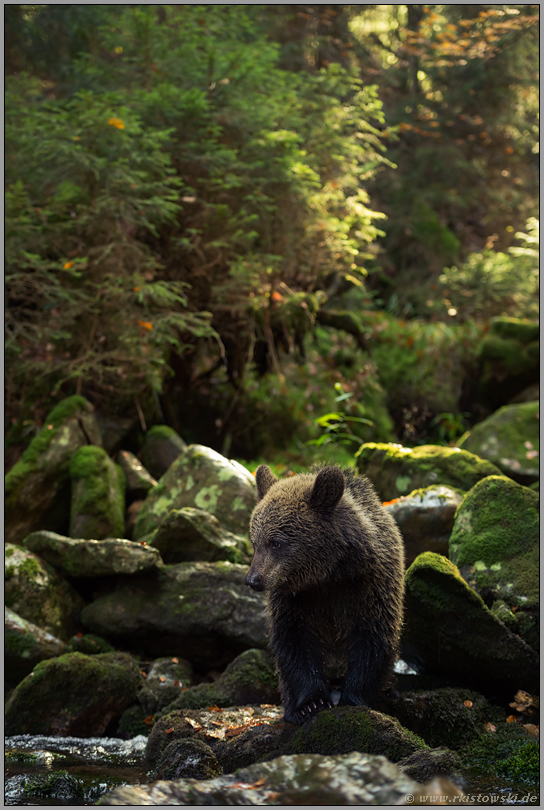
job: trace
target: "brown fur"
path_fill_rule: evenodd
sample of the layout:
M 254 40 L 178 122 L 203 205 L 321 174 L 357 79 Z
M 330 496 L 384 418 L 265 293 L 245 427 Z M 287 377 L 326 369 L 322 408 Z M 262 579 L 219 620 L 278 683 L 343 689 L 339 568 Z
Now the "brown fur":
M 301 723 L 314 712 L 332 704 L 327 678 L 327 667 L 343 659 L 347 666 L 340 704 L 372 705 L 390 673 L 397 653 L 402 621 L 404 577 L 404 556 L 402 539 L 395 522 L 384 510 L 369 480 L 337 467 L 324 467 L 317 471 L 278 481 L 268 467 L 261 465 L 256 473 L 259 501 L 252 515 L 250 528 L 255 554 L 245 582 L 255 589 L 267 591 L 271 650 L 276 658 L 280 675 L 286 720 Z

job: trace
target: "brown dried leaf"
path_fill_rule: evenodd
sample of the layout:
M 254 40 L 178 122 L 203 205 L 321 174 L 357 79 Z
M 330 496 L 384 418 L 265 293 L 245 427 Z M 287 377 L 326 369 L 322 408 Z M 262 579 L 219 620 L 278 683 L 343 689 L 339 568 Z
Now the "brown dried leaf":
M 154 719 L 155 715 L 150 715 L 145 718 L 144 717 L 144 721 L 147 725 L 151 725 Z
M 166 682 L 166 678 L 163 676 L 159 676 L 159 681 L 162 683 Z
M 465 700 L 464 702 L 464 706 L 468 708 L 472 707 L 473 705 L 472 701 L 469 700 Z
M 172 727 L 170 728 L 165 730 L 165 734 L 170 734 L 174 732 L 174 728 Z
M 171 660 L 171 662 L 177 664 L 179 663 L 179 659 L 177 657 L 173 657 Z
M 491 732 L 491 733 L 496 732 L 496 726 L 492 723 L 489 721 L 485 723 L 485 725 L 486 731 Z
M 534 724 L 522 724 L 527 731 L 529 735 L 534 737 L 539 738 L 539 726 Z
M 254 786 L 255 788 L 260 787 L 264 785 L 266 781 L 266 778 L 263 777 L 254 782 Z
M 202 725 L 201 725 L 197 722 L 191 718 L 185 717 L 186 721 L 196 730 L 202 730 Z
M 219 712 L 223 710 L 222 709 L 216 705 L 215 705 L 207 708 L 207 711 Z
M 506 722 L 509 723 L 516 722 L 516 718 L 515 715 L 511 715 L 506 718 Z
M 231 737 L 236 736 L 249 728 L 251 726 L 248 724 L 244 725 L 231 727 L 227 730 L 225 736 L 230 738 Z

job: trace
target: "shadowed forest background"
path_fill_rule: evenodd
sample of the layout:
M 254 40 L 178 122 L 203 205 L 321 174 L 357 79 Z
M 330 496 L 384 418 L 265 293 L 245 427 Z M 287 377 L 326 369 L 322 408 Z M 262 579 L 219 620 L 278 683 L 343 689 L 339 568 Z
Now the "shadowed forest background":
M 538 380 L 538 347 L 521 339 L 519 329 L 538 313 L 538 5 L 31 5 L 5 5 L 6 67 L 6 387 L 7 466 L 14 463 L 57 401 L 78 392 L 109 416 L 131 420 L 134 447 L 151 424 L 168 423 L 184 438 L 246 461 L 266 460 L 295 470 L 318 454 L 344 460 L 364 441 L 446 444 Z

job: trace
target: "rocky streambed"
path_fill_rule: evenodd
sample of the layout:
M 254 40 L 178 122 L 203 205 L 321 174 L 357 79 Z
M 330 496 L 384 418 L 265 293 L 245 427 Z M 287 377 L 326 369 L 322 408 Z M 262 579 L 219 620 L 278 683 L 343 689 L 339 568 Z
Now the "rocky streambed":
M 322 712 L 299 728 L 283 722 L 276 672 L 268 654 L 263 596 L 243 585 L 251 553 L 247 535 L 248 519 L 256 499 L 254 478 L 244 467 L 201 445 L 189 446 L 166 425 L 150 429 L 137 455 L 122 449 L 122 433 L 99 421 L 88 401 L 73 396 L 56 407 L 23 456 L 6 477 L 6 727 L 8 754 L 6 804 L 27 804 L 373 804 L 431 803 L 435 794 L 455 799 L 471 791 L 497 795 L 501 804 L 536 795 L 538 776 L 539 591 L 538 586 L 538 468 L 533 464 L 538 403 L 523 403 L 463 440 L 467 449 L 364 443 L 353 460 L 358 470 L 370 477 L 404 535 L 407 554 L 405 627 L 396 681 L 376 711 L 361 707 L 337 707 Z

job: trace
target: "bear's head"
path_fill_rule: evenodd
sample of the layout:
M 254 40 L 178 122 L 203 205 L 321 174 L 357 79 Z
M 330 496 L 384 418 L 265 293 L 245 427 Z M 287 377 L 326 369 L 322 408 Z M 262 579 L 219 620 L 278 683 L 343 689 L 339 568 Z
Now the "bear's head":
M 337 530 L 334 518 L 335 512 L 344 494 L 345 480 L 340 468 L 331 466 L 322 468 L 317 474 L 301 474 L 279 481 L 266 465 L 260 465 L 256 472 L 258 500 L 250 521 L 250 532 L 254 550 L 254 556 L 245 583 L 257 591 L 267 591 L 275 588 L 293 593 L 329 580 L 337 558 L 342 554 L 342 535 Z

